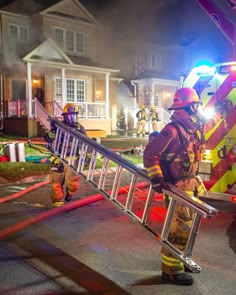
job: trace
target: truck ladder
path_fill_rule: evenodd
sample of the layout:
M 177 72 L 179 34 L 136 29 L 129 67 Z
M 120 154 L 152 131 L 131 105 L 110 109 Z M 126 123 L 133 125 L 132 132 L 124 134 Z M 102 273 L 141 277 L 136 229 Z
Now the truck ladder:
M 55 118 L 48 118 L 56 128 L 56 137 L 53 145 L 49 148 L 52 153 L 79 175 L 88 181 L 99 192 L 108 200 L 129 217 L 140 224 L 157 238 L 163 246 L 171 252 L 175 257 L 179 259 L 190 269 L 194 272 L 199 272 L 201 267 L 194 262 L 191 258 L 193 248 L 200 224 L 202 218 L 209 218 L 217 214 L 217 210 L 194 197 L 190 197 L 174 186 L 170 186 L 171 190 L 165 190 L 164 193 L 168 194 L 171 200 L 166 214 L 165 204 L 161 195 L 161 197 L 153 191 L 150 181 L 145 171 L 139 168 L 115 152 L 108 149 L 82 134 L 76 130 L 69 127 Z M 169 242 L 168 238 L 171 224 L 177 204 L 185 205 L 194 212 L 194 219 L 191 227 L 183 223 L 183 226 L 188 228 L 189 234 L 187 245 L 184 251 L 181 251 Z

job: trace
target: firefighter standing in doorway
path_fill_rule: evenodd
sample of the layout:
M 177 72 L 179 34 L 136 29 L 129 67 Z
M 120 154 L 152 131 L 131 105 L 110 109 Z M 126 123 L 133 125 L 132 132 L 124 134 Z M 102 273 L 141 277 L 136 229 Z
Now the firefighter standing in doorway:
M 154 106 L 152 106 L 150 112 L 150 118 L 152 126 L 152 130 L 153 132 L 158 131 L 158 120 L 159 122 L 158 116 L 158 112 L 156 111 L 156 107 Z
M 148 119 L 146 111 L 144 106 L 143 106 L 139 108 L 141 109 L 136 113 L 137 120 L 138 118 L 137 127 L 137 136 L 139 137 L 140 134 L 144 135 L 142 136 L 144 137 L 146 133 L 145 126 L 146 128 L 146 123 Z
M 64 200 L 67 202 L 71 201 L 73 193 L 75 193 L 79 186 L 79 176 L 71 169 L 67 165 L 63 165 L 63 163 L 56 157 L 53 154 L 50 158 L 50 165 L 49 174 L 52 187 L 51 197 L 53 206 L 58 207 L 64 205 Z M 62 115 L 63 117 L 63 122 L 70 127 L 74 128 L 86 136 L 86 132 L 84 128 L 78 121 L 78 106 L 74 104 L 69 103 L 64 106 Z M 45 135 L 45 140 L 51 145 L 55 139 L 56 129 L 52 124 L 50 132 Z M 63 187 L 64 183 L 66 184 L 66 190 L 65 195 Z
M 153 189 L 160 194 L 163 188 L 169 190 L 168 183 L 173 184 L 191 196 L 197 196 L 200 190 L 204 189 L 202 182 L 197 174 L 201 153 L 205 147 L 205 143 L 204 134 L 213 128 L 222 117 L 224 111 L 230 111 L 230 106 L 223 103 L 218 103 L 215 114 L 211 120 L 205 121 L 199 113 L 198 108 L 200 104 L 200 100 L 196 90 L 189 88 L 181 88 L 175 93 L 173 104 L 169 109 L 174 111 L 172 115 L 171 120 L 152 141 L 148 143 L 144 151 L 144 165 L 151 180 Z M 168 239 L 174 246 L 182 251 L 185 249 L 189 232 L 186 228 L 191 228 L 193 214 L 191 210 L 183 205 L 177 205 L 174 218 L 171 226 Z M 184 272 L 185 268 L 183 263 L 172 255 L 168 250 L 162 248 L 162 282 L 179 285 L 190 285 L 194 282 L 192 276 Z M 184 228 L 183 223 L 186 225 Z

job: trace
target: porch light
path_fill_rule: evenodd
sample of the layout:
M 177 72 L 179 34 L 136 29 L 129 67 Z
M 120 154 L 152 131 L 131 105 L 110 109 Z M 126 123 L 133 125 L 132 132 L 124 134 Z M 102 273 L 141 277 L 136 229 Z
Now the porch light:
M 33 83 L 36 87 L 39 82 L 39 80 L 35 79 L 34 78 Z
M 171 97 L 171 93 L 170 92 L 166 92 L 163 94 L 167 97 Z
M 97 90 L 96 93 L 96 99 L 99 99 L 101 95 L 101 91 L 99 90 Z

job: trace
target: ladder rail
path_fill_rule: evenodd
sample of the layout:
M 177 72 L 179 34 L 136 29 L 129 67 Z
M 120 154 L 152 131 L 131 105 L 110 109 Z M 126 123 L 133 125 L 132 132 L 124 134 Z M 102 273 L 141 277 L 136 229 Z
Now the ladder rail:
M 146 172 L 120 156 L 120 155 L 108 149 L 82 134 L 78 131 L 69 127 L 55 118 L 49 118 L 56 127 L 56 138 L 54 144 L 49 148 L 63 163 L 67 165 L 86 180 L 98 190 L 105 198 L 111 202 L 125 214 L 137 222 L 142 225 L 158 238 L 163 247 L 167 249 L 176 257 L 182 261 L 194 272 L 198 272 L 200 268 L 191 258 L 193 249 L 198 232 L 201 218 L 209 218 L 217 214 L 217 210 L 209 205 L 194 197 L 190 197 L 184 192 L 170 184 L 170 190 L 163 190 L 163 192 L 169 195 L 171 199 L 166 215 L 159 211 L 160 201 L 156 200 L 156 196 Z M 189 231 L 189 236 L 185 250 L 181 251 L 168 241 L 168 237 L 170 230 L 171 222 L 174 217 L 177 204 L 183 205 L 191 209 L 194 213 L 194 219 Z M 100 158 L 102 162 L 102 168 L 97 168 Z M 157 218 L 153 219 L 153 212 Z

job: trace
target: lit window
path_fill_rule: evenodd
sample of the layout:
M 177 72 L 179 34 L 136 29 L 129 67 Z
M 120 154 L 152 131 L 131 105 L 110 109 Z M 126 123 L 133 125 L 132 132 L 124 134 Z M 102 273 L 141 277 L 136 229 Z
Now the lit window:
M 67 102 L 77 103 L 81 102 L 85 102 L 85 80 L 75 79 L 66 79 L 66 94 Z M 62 91 L 61 78 L 56 78 L 56 99 L 57 101 L 61 101 L 62 95 Z
M 56 78 L 56 101 L 61 101 L 62 99 L 62 91 L 61 78 Z
M 67 88 L 67 101 L 70 102 L 74 102 L 75 100 L 75 81 L 73 80 L 67 79 L 67 84 L 66 82 Z
M 84 102 L 85 100 L 85 81 L 83 80 L 76 80 L 77 84 L 77 94 L 76 96 L 77 102 Z

